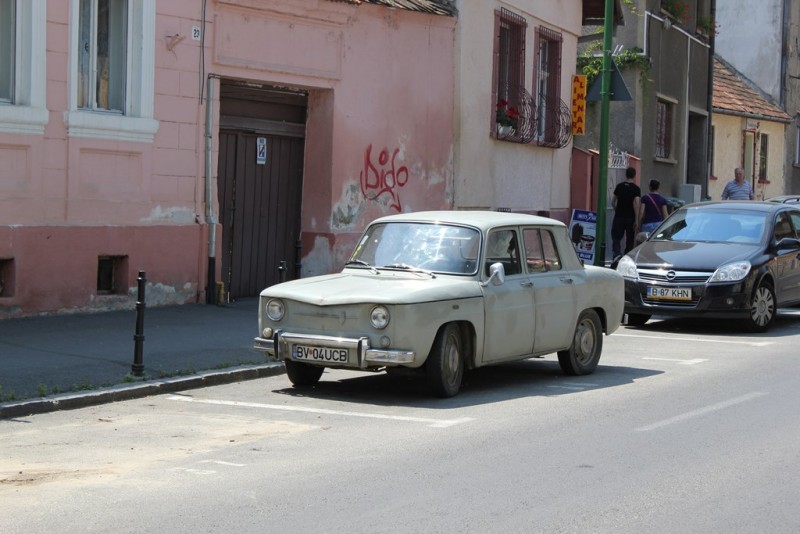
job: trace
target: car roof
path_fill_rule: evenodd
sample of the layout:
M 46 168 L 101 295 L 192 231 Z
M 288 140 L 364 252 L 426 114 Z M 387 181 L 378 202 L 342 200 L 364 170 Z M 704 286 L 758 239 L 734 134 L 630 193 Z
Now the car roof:
M 796 205 L 766 201 L 749 201 L 745 200 L 741 201 L 729 200 L 723 201 L 711 201 L 699 202 L 685 205 L 680 209 L 685 210 L 694 209 L 728 211 L 732 210 L 753 211 L 773 213 L 786 209 L 797 209 Z
M 771 197 L 766 201 L 775 202 L 800 201 L 800 195 L 778 195 L 780 196 Z
M 533 225 L 540 225 L 565 227 L 566 225 L 560 221 L 546 217 L 520 213 L 477 210 L 460 210 L 450 211 L 442 210 L 440 211 L 427 211 L 403 213 L 381 217 L 373 221 L 376 223 L 405 221 L 406 222 L 438 222 L 451 223 L 474 226 L 484 230 L 500 226 Z

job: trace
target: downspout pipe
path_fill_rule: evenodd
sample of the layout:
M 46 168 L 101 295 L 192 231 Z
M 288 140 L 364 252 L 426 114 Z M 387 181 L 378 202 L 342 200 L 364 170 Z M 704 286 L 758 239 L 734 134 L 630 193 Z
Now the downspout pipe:
M 208 228 L 208 259 L 206 297 L 206 304 L 217 304 L 216 277 L 216 221 L 214 217 L 213 206 L 214 197 L 213 192 L 212 166 L 213 130 L 213 104 L 214 98 L 213 93 L 214 83 L 213 76 L 207 76 L 205 135 L 205 217 Z
M 712 130 L 713 106 L 714 61 L 715 53 L 715 37 L 716 31 L 712 28 L 710 35 L 709 49 L 707 94 L 707 110 L 708 114 L 707 127 L 707 170 L 705 183 L 703 184 L 704 190 L 701 191 L 702 197 L 708 197 L 708 184 L 713 168 L 714 151 Z M 710 11 L 710 19 L 715 25 L 716 17 L 716 0 L 711 0 Z

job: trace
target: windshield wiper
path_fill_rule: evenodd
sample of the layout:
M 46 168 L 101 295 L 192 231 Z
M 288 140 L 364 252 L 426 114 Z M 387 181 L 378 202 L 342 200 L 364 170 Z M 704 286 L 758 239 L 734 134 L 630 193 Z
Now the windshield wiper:
M 432 278 L 436 278 L 436 274 L 431 271 L 412 266 L 404 263 L 395 263 L 381 266 L 378 268 L 385 269 L 391 269 L 402 270 L 411 272 L 427 274 Z
M 354 260 L 350 260 L 346 262 L 345 266 L 351 265 L 355 264 L 364 266 L 368 268 L 373 274 L 379 274 L 379 272 L 376 268 L 365 261 L 363 260 L 358 259 Z

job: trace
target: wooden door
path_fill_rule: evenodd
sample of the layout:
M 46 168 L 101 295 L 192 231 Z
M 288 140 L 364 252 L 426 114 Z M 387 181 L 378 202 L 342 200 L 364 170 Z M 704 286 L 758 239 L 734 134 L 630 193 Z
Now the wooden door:
M 282 280 L 280 266 L 285 265 L 285 279 L 298 277 L 299 261 L 300 219 L 304 142 L 304 138 L 235 130 L 221 130 L 218 181 L 222 252 L 220 276 L 231 299 L 257 296 L 261 290 Z

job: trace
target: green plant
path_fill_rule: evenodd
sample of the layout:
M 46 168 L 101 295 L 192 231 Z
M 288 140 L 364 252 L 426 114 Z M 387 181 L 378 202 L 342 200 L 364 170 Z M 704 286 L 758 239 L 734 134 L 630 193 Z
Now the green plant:
M 0 386 L 0 402 L 13 401 L 17 399 L 16 394 L 12 391 L 5 393 L 4 394 L 2 386 Z
M 644 55 L 641 48 L 636 47 L 627 49 L 616 55 L 612 56 L 612 59 L 620 71 L 633 68 L 638 69 L 642 74 L 642 83 L 649 80 L 649 75 L 651 66 L 650 59 Z M 587 76 L 587 83 L 590 87 L 602 71 L 602 56 L 597 54 L 601 47 L 601 44 L 595 44 L 577 58 L 577 69 Z
M 703 16 L 698 18 L 696 26 L 698 31 L 708 36 L 715 35 L 719 35 L 719 26 L 712 17 L 708 16 L 708 17 Z
M 37 394 L 39 397 L 43 397 L 47 396 L 47 386 L 44 384 L 38 384 L 37 389 Z
M 690 4 L 685 0 L 661 0 L 661 8 L 672 18 L 680 22 L 685 22 L 690 17 Z

